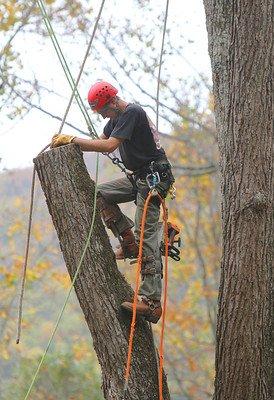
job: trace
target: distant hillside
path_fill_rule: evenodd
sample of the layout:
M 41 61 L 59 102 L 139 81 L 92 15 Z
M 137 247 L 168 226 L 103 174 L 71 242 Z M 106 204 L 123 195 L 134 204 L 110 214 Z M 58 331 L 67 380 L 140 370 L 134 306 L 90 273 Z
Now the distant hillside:
M 29 211 L 31 183 L 33 169 L 29 166 L 28 168 L 8 170 L 0 173 L 0 190 L 1 196 L 0 219 L 0 249 L 5 248 L 10 237 L 10 232 L 14 230 L 13 239 L 16 240 L 16 251 L 19 254 L 24 254 L 25 243 L 27 231 Z M 32 236 L 32 246 L 42 251 L 42 246 L 51 243 L 55 248 L 59 248 L 58 241 L 45 201 L 44 195 L 41 189 L 38 177 L 36 175 L 33 221 L 33 227 L 40 231 L 43 239 L 36 243 Z M 106 157 L 100 154 L 99 169 L 99 183 L 124 176 L 123 173 Z M 95 180 L 96 168 L 96 153 L 93 152 L 89 153 L 84 153 L 84 157 L 86 165 L 92 179 Z M 122 205 L 122 209 L 133 219 L 135 207 L 133 203 Z M 116 241 L 111 234 L 110 236 L 113 246 L 116 246 Z M 54 263 L 62 264 L 62 258 L 59 257 L 58 262 L 56 259 Z M 49 256 L 50 260 L 53 257 Z
M 6 170 L 0 173 L 0 186 L 1 200 L 4 197 L 23 196 L 28 195 L 30 191 L 31 180 L 32 174 L 32 167 L 27 168 Z M 99 180 L 100 182 L 105 181 L 111 176 L 114 179 L 122 176 L 118 168 L 114 166 L 108 158 L 100 154 Z M 85 153 L 84 157 L 87 168 L 92 178 L 95 179 L 96 163 L 96 153 Z

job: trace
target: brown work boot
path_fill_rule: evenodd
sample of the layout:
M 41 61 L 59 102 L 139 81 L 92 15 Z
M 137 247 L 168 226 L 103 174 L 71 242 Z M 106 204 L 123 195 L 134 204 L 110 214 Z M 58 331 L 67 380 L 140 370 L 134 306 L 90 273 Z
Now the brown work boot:
M 148 321 L 153 323 L 157 323 L 161 317 L 162 313 L 162 311 L 161 302 L 144 298 L 141 298 L 143 299 L 137 301 L 136 312 L 137 316 L 142 316 Z M 133 303 L 129 302 L 123 302 L 121 305 L 122 308 L 127 311 L 131 313 L 133 312 Z
M 117 251 L 115 252 L 115 256 L 117 260 L 125 259 L 127 258 L 134 259 L 132 258 L 137 258 L 139 249 L 138 248 L 137 244 L 136 244 L 134 235 L 130 228 L 121 233 L 122 241 L 122 245 L 118 247 Z

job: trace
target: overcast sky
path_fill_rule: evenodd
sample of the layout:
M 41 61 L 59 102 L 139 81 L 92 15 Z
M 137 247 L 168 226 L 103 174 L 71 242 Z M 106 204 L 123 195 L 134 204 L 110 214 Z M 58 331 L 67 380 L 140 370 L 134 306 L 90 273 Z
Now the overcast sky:
M 50 142 L 51 137 L 59 128 L 59 122 L 33 109 L 22 121 L 11 121 L 2 117 L 0 129 L 0 170 L 23 167 L 32 165 L 32 160 L 43 147 Z M 203 4 L 202 0 L 171 0 L 167 25 L 172 30 L 173 26 L 180 25 L 185 38 L 184 52 L 182 60 L 173 68 L 179 68 L 184 78 L 197 74 L 194 69 L 205 74 L 210 77 L 210 63 L 207 51 L 207 36 Z M 64 112 L 69 99 L 70 93 L 54 52 L 49 37 L 41 41 L 39 37 L 31 36 L 26 41 L 26 36 L 17 36 L 14 45 L 19 49 L 22 56 L 23 68 L 20 72 L 20 76 L 28 78 L 34 75 L 42 80 L 44 85 L 64 95 L 62 98 L 44 94 L 42 101 L 43 107 L 52 112 L 61 116 Z M 73 38 L 60 38 L 65 49 L 71 49 L 67 55 L 71 61 L 82 57 L 85 51 L 84 45 L 79 47 L 79 42 L 73 43 Z M 108 79 L 108 75 L 104 73 L 99 64 L 91 66 L 91 59 L 87 64 L 88 71 L 92 71 L 90 79 L 91 84 L 99 78 Z M 69 114 L 67 121 L 75 123 L 78 127 L 85 129 L 78 110 L 74 107 Z M 149 4 L 165 8 L 165 1 L 152 0 Z M 106 1 L 104 13 L 113 13 L 110 1 Z M 84 87 L 80 84 L 80 91 L 84 98 L 88 90 L 86 82 Z M 97 131 L 100 132 L 105 122 L 95 121 Z M 69 128 L 64 128 L 63 133 L 76 133 Z M 95 6 L 99 7 L 99 1 L 92 1 Z M 157 83 L 150 88 L 156 92 Z M 151 118 L 155 119 L 155 115 L 148 111 Z M 164 129 L 163 120 L 159 128 Z M 195 68 L 190 68 L 188 61 Z M 4 44 L 6 39 L 2 38 Z

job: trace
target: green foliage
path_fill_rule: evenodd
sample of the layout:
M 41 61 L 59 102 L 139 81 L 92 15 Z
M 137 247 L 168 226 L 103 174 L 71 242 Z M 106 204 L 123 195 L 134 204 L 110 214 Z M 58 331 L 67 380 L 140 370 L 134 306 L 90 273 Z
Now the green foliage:
M 29 105 L 22 103 L 22 97 L 30 101 L 34 96 L 37 100 L 42 89 L 35 77 L 27 78 L 21 75 L 22 66 L 22 50 L 21 46 L 16 45 L 16 38 L 20 39 L 26 32 L 30 35 L 40 38 L 49 35 L 44 25 L 41 13 L 37 5 L 36 1 L 31 2 L 10 0 L 0 0 L 0 31 L 5 32 L 5 41 L 3 41 L 3 46 L 0 50 L 0 93 L 1 97 L 0 110 L 3 114 L 3 108 L 6 116 L 10 119 L 21 118 L 31 109 Z M 79 1 L 64 1 L 48 0 L 45 1 L 49 17 L 53 23 L 58 25 L 59 33 L 71 35 L 76 31 L 87 31 L 89 27 L 90 23 L 88 16 L 92 12 L 92 8 Z
M 27 271 L 27 279 L 23 307 L 23 319 L 21 341 L 19 345 L 15 344 L 17 324 L 17 316 L 18 298 L 26 235 L 26 228 L 28 209 L 30 171 L 19 171 L 0 174 L 0 189 L 2 194 L 0 216 L 2 223 L 0 229 L 0 304 L 0 373 L 1 377 L 0 386 L 0 400 L 22 399 L 26 393 L 54 326 L 59 311 L 63 303 L 70 280 L 64 268 L 56 238 L 41 191 L 36 192 L 35 216 L 33 224 L 29 263 Z M 92 341 L 76 299 L 73 294 L 62 322 L 58 330 L 53 345 L 50 349 L 33 390 L 32 398 L 38 399 L 65 399 L 87 399 L 102 400 L 100 385 L 100 370 L 95 353 L 92 346 Z
M 85 352 L 84 356 L 77 356 L 72 349 L 65 353 L 57 351 L 48 355 L 45 364 L 42 368 L 38 379 L 32 392 L 31 398 L 38 400 L 74 400 L 87 400 L 91 399 L 96 400 L 103 400 L 100 387 L 100 372 L 91 352 Z M 1 398 L 5 400 L 23 399 L 31 382 L 36 367 L 40 361 L 40 357 L 34 358 L 22 358 L 14 370 L 14 374 L 7 384 Z

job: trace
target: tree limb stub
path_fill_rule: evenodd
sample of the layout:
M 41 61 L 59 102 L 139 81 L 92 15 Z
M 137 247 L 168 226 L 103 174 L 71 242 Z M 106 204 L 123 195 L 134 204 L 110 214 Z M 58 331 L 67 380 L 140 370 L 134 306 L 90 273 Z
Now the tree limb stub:
M 140 319 L 136 325 L 131 372 L 127 394 L 123 398 L 124 374 L 128 345 L 130 318 L 121 312 L 120 305 L 124 300 L 132 299 L 133 291 L 118 269 L 108 237 L 99 215 L 96 213 L 95 223 L 91 239 L 78 276 L 75 283 L 75 291 L 93 339 L 93 343 L 102 371 L 102 387 L 105 399 L 110 400 L 158 400 L 158 388 L 157 365 L 154 350 L 153 340 L 147 323 Z M 57 232 L 64 259 L 71 278 L 73 277 L 78 265 L 90 228 L 93 209 L 95 185 L 91 179 L 84 163 L 82 153 L 77 145 L 72 144 L 47 151 L 36 158 L 34 162 L 54 225 Z M 164 379 L 164 400 L 170 400 L 166 379 Z

